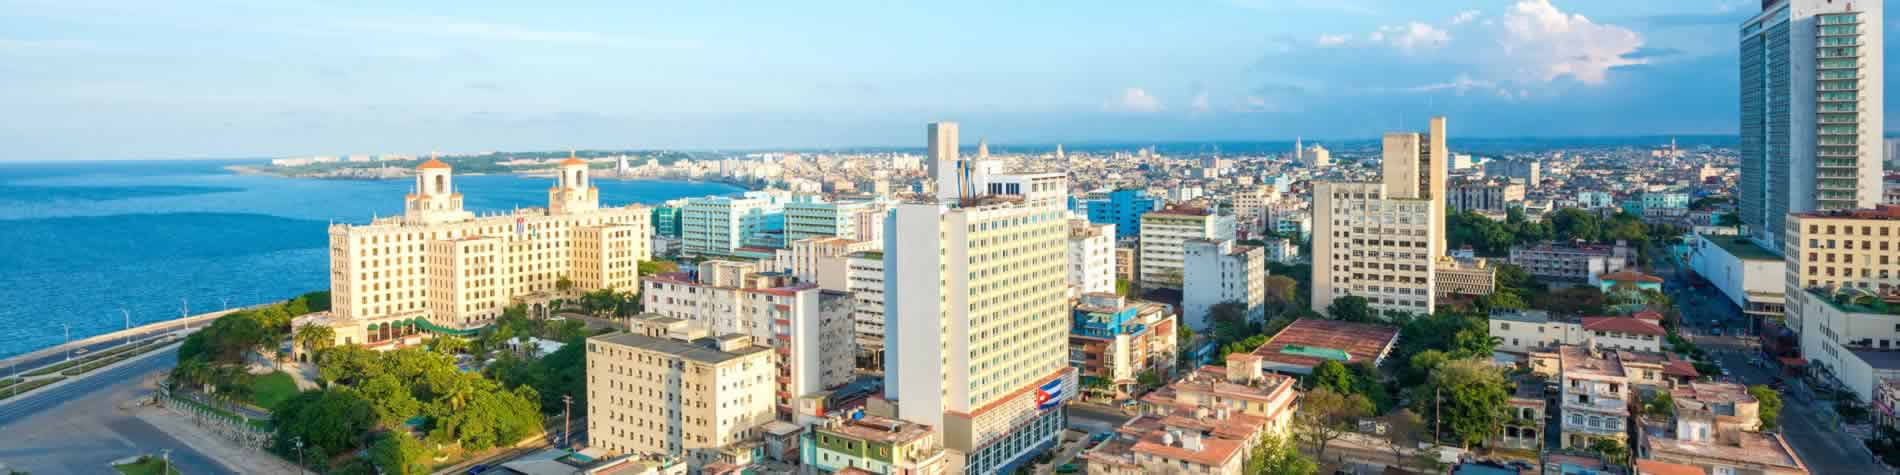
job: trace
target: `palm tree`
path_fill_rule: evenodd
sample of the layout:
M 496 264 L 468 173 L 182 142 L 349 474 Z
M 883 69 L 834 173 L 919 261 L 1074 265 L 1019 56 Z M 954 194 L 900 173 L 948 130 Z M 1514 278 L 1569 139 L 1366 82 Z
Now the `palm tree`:
M 212 370 L 209 364 L 203 360 L 194 358 L 180 361 L 170 374 L 170 379 L 174 385 L 195 385 L 202 384 L 207 378 Z
M 453 411 L 459 411 L 464 408 L 472 396 L 473 392 L 472 385 L 468 383 L 463 379 L 456 379 L 450 388 L 441 395 L 441 400 L 445 404 Z
M 335 338 L 335 333 L 334 329 L 325 325 L 315 324 L 306 324 L 296 329 L 293 339 L 296 344 L 302 347 L 305 352 L 315 353 L 333 345 Z

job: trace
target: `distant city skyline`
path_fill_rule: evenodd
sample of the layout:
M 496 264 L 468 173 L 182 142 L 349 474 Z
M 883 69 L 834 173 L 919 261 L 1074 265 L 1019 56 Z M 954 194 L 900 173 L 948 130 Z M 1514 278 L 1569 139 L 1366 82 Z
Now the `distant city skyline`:
M 0 0 L 0 100 L 9 110 L 0 123 L 0 160 L 268 157 L 452 150 L 664 149 L 731 150 L 911 147 L 922 141 L 916 123 L 958 121 L 965 144 L 1112 144 L 1371 139 L 1437 115 L 1459 116 L 1456 138 L 1734 135 L 1738 128 L 1737 41 L 1740 24 L 1760 9 L 1760 0 L 1651 1 L 1511 0 L 1412 2 L 1389 0 L 1233 0 L 1160 5 L 864 4 L 705 6 L 400 4 L 344 7 L 210 2 L 155 9 L 132 2 Z

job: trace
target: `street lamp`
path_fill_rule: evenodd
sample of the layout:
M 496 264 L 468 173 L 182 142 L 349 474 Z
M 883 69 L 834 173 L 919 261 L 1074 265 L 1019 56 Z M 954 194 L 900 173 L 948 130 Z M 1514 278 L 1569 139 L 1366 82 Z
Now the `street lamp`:
M 70 346 L 70 324 L 63 323 L 61 324 L 64 329 L 65 335 L 65 344 L 61 345 L 66 347 L 65 351 L 66 355 L 66 361 L 71 361 L 72 349 Z
M 128 346 L 131 342 L 132 335 L 130 331 L 131 327 L 130 322 L 129 311 L 122 306 L 120 309 L 124 317 L 125 328 L 128 330 L 126 334 L 126 343 Z
M 228 311 L 229 309 L 229 301 L 228 297 L 219 297 L 222 303 L 223 310 Z
M 171 470 L 169 467 L 169 455 L 172 451 L 169 449 L 161 449 L 161 455 L 163 463 L 161 473 L 167 475 L 171 474 Z
M 293 438 L 293 441 L 299 456 L 299 466 L 301 470 L 304 465 L 303 446 L 303 442 L 299 436 Z
M 571 449 L 571 428 L 570 424 L 571 418 L 571 406 L 572 400 L 571 395 L 563 395 L 562 399 L 565 405 L 564 411 L 563 440 L 563 445 Z

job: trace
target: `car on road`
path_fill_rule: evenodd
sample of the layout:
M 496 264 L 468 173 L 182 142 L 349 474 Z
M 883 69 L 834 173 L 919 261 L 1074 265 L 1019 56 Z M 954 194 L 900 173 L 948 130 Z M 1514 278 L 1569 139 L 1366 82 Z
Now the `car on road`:
M 467 469 L 465 473 L 468 475 L 478 475 L 486 471 L 491 467 L 487 465 L 483 464 L 478 464 Z

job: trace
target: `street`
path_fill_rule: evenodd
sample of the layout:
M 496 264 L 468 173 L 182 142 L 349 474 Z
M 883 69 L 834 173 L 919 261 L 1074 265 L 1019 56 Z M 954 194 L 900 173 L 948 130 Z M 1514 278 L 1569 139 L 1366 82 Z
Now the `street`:
M 53 387 L 0 403 L 0 442 L 0 460 L 16 470 L 40 474 L 94 474 L 108 471 L 107 463 L 112 460 L 170 450 L 172 463 L 182 472 L 193 474 L 233 473 L 121 407 L 145 392 L 138 385 L 176 363 L 176 352 L 168 349 L 154 352 L 130 363 L 91 376 L 86 380 Z
M 1117 409 L 1107 406 L 1097 404 L 1078 402 L 1071 402 L 1067 408 L 1067 421 L 1069 428 L 1086 432 L 1091 435 L 1101 433 L 1112 432 L 1133 417 Z

